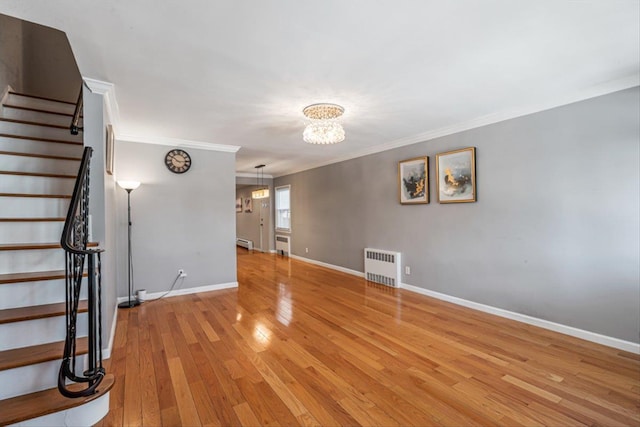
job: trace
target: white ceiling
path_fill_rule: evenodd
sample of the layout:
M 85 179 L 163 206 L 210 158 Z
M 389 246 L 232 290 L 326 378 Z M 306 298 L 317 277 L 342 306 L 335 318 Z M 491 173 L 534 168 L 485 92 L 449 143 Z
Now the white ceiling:
M 114 83 L 120 114 L 117 133 L 130 139 L 163 137 L 242 146 L 237 155 L 237 172 L 255 173 L 253 165 L 265 163 L 264 173 L 277 176 L 396 146 L 422 141 L 431 137 L 637 85 L 640 78 L 640 3 L 636 0 L 569 1 L 565 0 L 488 1 L 472 0 L 380 0 L 270 1 L 162 0 L 0 0 L 0 12 L 66 31 L 83 76 Z M 342 122 L 348 136 L 343 143 L 331 146 L 312 146 L 301 141 L 304 124 L 303 107 L 316 102 L 334 102 L 346 107 Z

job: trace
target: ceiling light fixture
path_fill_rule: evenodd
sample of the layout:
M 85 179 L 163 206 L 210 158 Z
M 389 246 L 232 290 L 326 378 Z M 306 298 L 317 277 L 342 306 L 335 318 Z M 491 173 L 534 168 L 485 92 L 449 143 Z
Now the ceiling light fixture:
M 310 123 L 306 127 L 303 133 L 303 140 L 308 143 L 315 144 L 334 144 L 344 141 L 345 137 L 345 131 L 336 119 L 344 113 L 344 108 L 336 104 L 322 103 L 308 105 L 303 110 L 303 114 L 310 119 Z
M 261 199 L 269 197 L 269 188 L 262 188 L 264 183 L 262 183 L 264 175 L 263 174 L 263 169 L 266 165 L 262 164 L 255 166 L 256 172 L 256 183 L 259 188 L 256 190 L 252 191 L 252 199 Z

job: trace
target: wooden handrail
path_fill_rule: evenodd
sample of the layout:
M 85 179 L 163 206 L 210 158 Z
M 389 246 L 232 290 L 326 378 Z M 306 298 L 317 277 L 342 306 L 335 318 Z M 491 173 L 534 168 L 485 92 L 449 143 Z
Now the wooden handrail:
M 78 126 L 80 118 L 83 108 L 83 90 L 81 85 L 80 93 L 77 100 L 75 108 L 70 127 L 70 133 L 73 135 L 77 135 L 83 128 Z

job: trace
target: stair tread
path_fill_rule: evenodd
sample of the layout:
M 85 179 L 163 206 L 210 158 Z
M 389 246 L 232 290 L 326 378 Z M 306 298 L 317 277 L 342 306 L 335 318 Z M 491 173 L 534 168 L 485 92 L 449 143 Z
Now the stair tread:
M 31 153 L 20 152 L 8 151 L 0 151 L 0 155 L 15 156 L 27 157 L 48 159 L 57 160 L 81 161 L 81 157 L 63 156 L 51 155 L 47 154 Z
M 0 218 L 0 222 L 55 222 L 63 221 L 66 219 L 63 217 L 49 217 L 31 218 L 21 217 L 18 217 L 14 218 Z
M 83 145 L 83 142 L 81 141 L 64 140 L 58 139 L 39 137 L 10 134 L 4 133 L 0 133 L 0 137 L 12 138 L 17 139 L 37 141 L 66 144 L 77 145 Z
M 0 197 L 5 197 L 28 198 L 57 198 L 70 199 L 72 195 L 68 194 L 45 194 L 23 193 L 0 193 Z
M 0 170 L 0 174 L 8 175 L 27 176 L 43 177 L 52 178 L 76 179 L 76 175 L 60 174 L 48 173 L 32 172 L 12 171 L 8 171 Z
M 0 351 L 0 371 L 5 370 L 61 359 L 64 351 L 64 341 L 49 343 Z M 88 351 L 88 338 L 85 337 L 77 339 L 76 346 L 76 354 L 86 354 Z
M 63 221 L 66 219 L 63 217 L 47 217 L 33 218 L 17 217 L 15 218 L 0 218 L 0 222 L 50 222 Z
M 13 105 L 9 103 L 10 104 L 3 104 L 3 108 L 8 108 L 15 109 L 31 111 L 39 113 L 51 114 L 56 115 L 71 117 L 73 117 L 73 114 L 69 113 L 62 112 L 42 109 L 23 106 L 15 105 Z
M 51 271 L 46 271 L 32 272 L 20 273 L 0 274 L 0 284 L 4 284 L 17 283 L 37 281 L 54 280 L 61 279 L 65 278 L 65 270 L 53 270 Z M 85 271 L 84 275 L 86 278 L 87 274 Z
M 0 244 L 0 251 L 7 250 L 20 250 L 43 249 L 48 249 L 61 248 L 60 242 L 53 242 L 51 243 L 10 243 Z M 90 242 L 86 245 L 89 247 L 97 247 L 99 243 L 95 242 Z
M 9 91 L 8 94 L 11 95 L 21 96 L 29 98 L 38 99 L 66 104 L 74 105 L 77 103 L 68 101 L 52 98 L 35 95 L 27 94 L 19 92 L 11 91 Z
M 66 303 L 58 303 L 8 309 L 0 310 L 0 324 L 17 322 L 45 318 L 60 316 L 64 315 L 66 310 Z M 79 302 L 78 312 L 80 313 L 88 311 L 88 305 L 86 299 Z
M 57 125 L 44 123 L 35 121 L 31 121 L 16 119 L 12 119 L 8 118 L 0 117 L 0 122 L 17 123 L 15 124 L 30 125 L 48 127 L 60 129 L 68 129 L 71 127 L 69 126 Z
M 5 425 L 12 424 L 62 411 L 83 405 L 91 401 L 103 396 L 110 391 L 114 384 L 116 378 L 111 374 L 106 374 L 96 393 L 88 397 L 71 399 L 61 395 L 57 388 L 50 389 L 4 400 L 0 400 L 0 425 Z M 69 387 L 74 388 L 75 384 Z M 83 387 L 81 384 L 77 387 Z

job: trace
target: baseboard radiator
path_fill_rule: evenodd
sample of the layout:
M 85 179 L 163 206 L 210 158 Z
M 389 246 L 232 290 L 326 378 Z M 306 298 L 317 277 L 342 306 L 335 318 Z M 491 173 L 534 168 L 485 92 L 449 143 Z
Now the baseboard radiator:
M 253 241 L 247 239 L 241 238 L 237 238 L 236 241 L 236 245 L 247 249 L 249 250 L 253 250 Z
M 275 236 L 276 244 L 276 252 L 282 252 L 283 256 L 286 253 L 288 256 L 290 253 L 290 236 L 284 235 L 277 235 Z
M 365 276 L 366 280 L 392 287 L 399 287 L 401 282 L 401 253 L 391 251 L 369 248 L 365 248 L 364 251 Z

